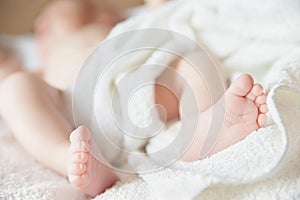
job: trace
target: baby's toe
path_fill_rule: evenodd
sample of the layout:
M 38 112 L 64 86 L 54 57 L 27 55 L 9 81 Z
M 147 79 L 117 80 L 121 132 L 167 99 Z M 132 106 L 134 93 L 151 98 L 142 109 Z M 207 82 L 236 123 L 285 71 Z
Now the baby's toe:
M 257 121 L 258 126 L 260 127 L 264 126 L 267 121 L 267 115 L 265 114 L 259 114 Z
M 265 103 L 263 104 L 259 107 L 260 114 L 261 113 L 263 113 L 264 114 L 268 112 L 269 111 L 268 108 L 267 104 Z
M 69 160 L 68 158 L 69 163 L 86 163 L 88 159 L 88 154 L 85 152 L 81 152 L 77 153 L 74 153 L 69 156 Z
M 74 175 L 81 175 L 86 172 L 87 167 L 86 166 L 84 163 L 72 163 L 68 165 L 68 173 Z
M 256 83 L 253 87 L 251 91 L 255 96 L 258 96 L 262 94 L 263 92 L 263 88 L 261 84 Z
M 243 75 L 242 75 L 234 81 L 231 85 L 228 90 L 230 93 L 231 94 L 237 96 L 242 96 L 242 97 L 247 95 L 251 90 L 253 86 L 253 79 L 249 74 L 245 74 Z
M 79 140 L 83 140 L 81 141 L 87 142 L 89 141 L 91 136 L 90 135 L 90 134 L 89 130 L 85 127 L 83 126 L 81 126 L 79 127 L 70 134 L 70 141 L 73 142 L 77 142 Z
M 69 138 L 72 143 L 80 141 L 80 139 L 79 135 L 77 131 L 77 129 L 75 130 L 71 133 Z
M 257 97 L 255 101 L 256 105 L 258 106 L 266 103 L 267 96 L 265 95 L 267 94 L 262 93 L 264 94 L 262 94 L 258 96 Z
M 88 151 L 89 146 L 88 143 L 85 143 L 80 141 L 78 142 L 72 143 L 72 141 L 69 149 L 69 153 L 71 154 L 84 152 L 83 153 L 89 152 Z
M 259 84 L 255 84 L 252 88 L 248 95 L 247 94 L 247 98 L 253 101 L 255 100 L 257 96 L 261 95 L 263 92 L 263 87 Z
M 79 175 L 75 175 L 69 174 L 69 179 L 70 183 L 77 187 L 79 187 L 86 184 L 88 180 L 88 176 L 87 174 Z
M 82 140 L 86 142 L 89 142 L 91 138 L 91 135 L 89 130 L 87 130 L 89 129 L 83 126 L 79 126 L 77 130 L 79 135 L 81 139 Z

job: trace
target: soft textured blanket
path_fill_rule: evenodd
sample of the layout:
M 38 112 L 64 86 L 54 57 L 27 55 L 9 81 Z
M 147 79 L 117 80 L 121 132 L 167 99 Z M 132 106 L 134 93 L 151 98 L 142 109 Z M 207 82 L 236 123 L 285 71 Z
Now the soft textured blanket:
M 115 28 L 111 36 L 121 32 L 144 27 L 167 28 L 183 34 L 204 45 L 219 56 L 224 62 L 225 69 L 231 77 L 244 72 L 251 73 L 256 80 L 264 83 L 269 93 L 268 102 L 270 111 L 268 125 L 253 133 L 243 141 L 209 158 L 191 163 L 177 162 L 173 165 L 152 173 L 140 174 L 140 179 L 124 185 L 118 185 L 97 198 L 102 199 L 117 199 L 124 196 L 128 199 L 192 199 L 198 197 L 202 199 L 218 199 L 222 198 L 253 199 L 261 198 L 274 199 L 278 198 L 289 199 L 295 199 L 300 198 L 299 165 L 299 152 L 300 128 L 299 124 L 300 106 L 300 55 L 299 46 L 300 36 L 299 32 L 300 14 L 299 1 L 248 1 L 230 0 L 225 2 L 204 0 L 198 1 L 173 1 L 157 12 L 131 19 Z M 147 150 L 151 152 L 155 148 L 168 142 L 176 132 L 178 124 L 175 124 L 162 135 L 150 140 Z M 145 62 L 153 61 L 152 53 L 149 57 L 142 54 Z M 124 62 L 124 69 L 129 68 L 133 61 Z
M 263 81 L 269 92 L 268 100 L 270 111 L 270 120 L 267 126 L 253 133 L 244 140 L 209 158 L 192 163 L 186 163 L 178 162 L 171 166 L 154 173 L 140 174 L 140 178 L 124 181 L 119 183 L 95 199 L 253 199 L 300 199 L 300 122 L 300 52 L 299 48 L 300 36 L 300 8 L 297 0 L 270 0 L 262 1 L 228 0 L 226 1 L 193 0 L 189 1 L 175 1 L 168 4 L 156 12 L 130 19 L 116 27 L 111 35 L 128 30 L 146 27 L 155 27 L 168 28 L 183 34 L 206 46 L 223 60 L 227 73 L 233 76 L 237 73 L 250 72 L 257 81 Z M 86 199 L 68 185 L 67 181 L 33 161 L 15 142 L 11 135 L 1 134 L 0 145 L 0 198 L 57 199 Z M 165 141 L 168 137 L 153 139 L 150 143 L 154 147 Z M 177 125 L 165 132 L 171 138 Z

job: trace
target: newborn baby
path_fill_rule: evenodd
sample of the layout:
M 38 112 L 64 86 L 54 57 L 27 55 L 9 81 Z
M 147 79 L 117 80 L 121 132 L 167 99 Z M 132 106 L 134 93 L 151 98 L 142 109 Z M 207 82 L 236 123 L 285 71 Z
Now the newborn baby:
M 113 27 L 119 22 L 123 20 L 122 14 L 115 9 L 109 6 L 101 4 L 96 4 L 89 0 L 88 1 L 80 0 L 73 1 L 69 0 L 56 0 L 49 4 L 37 18 L 35 22 L 35 32 L 42 62 L 42 72 L 44 80 L 56 87 L 62 89 L 68 88 L 74 81 L 85 59 L 100 42 L 103 41 L 111 29 Z
M 69 123 L 62 110 L 62 90 L 70 86 L 78 73 L 79 67 L 72 66 L 70 72 L 66 63 L 60 65 L 57 61 L 76 59 L 76 55 L 80 55 L 83 60 L 90 51 L 75 46 L 77 54 L 67 54 L 59 60 L 58 50 L 56 44 L 70 37 L 75 37 L 73 41 L 83 37 L 83 41 L 101 42 L 101 37 L 95 33 L 83 34 L 87 24 L 100 24 L 108 29 L 122 18 L 109 22 L 98 20 L 103 18 L 96 15 L 100 10 L 87 12 L 96 9 L 87 1 L 60 0 L 52 3 L 41 15 L 36 24 L 37 33 L 45 67 L 42 73 L 38 76 L 21 71 L 21 64 L 10 54 L 6 52 L 0 52 L 0 73 L 1 77 L 0 94 L 0 113 L 12 130 L 16 138 L 30 154 L 43 164 L 61 174 L 69 178 L 70 183 L 86 194 L 93 196 L 100 194 L 113 185 L 119 178 L 111 168 L 94 158 L 90 150 L 97 152 L 101 155 L 101 149 L 97 149 L 89 131 L 84 125 L 74 130 L 73 125 Z M 258 129 L 266 123 L 268 110 L 266 102 L 266 96 L 261 85 L 255 83 L 250 75 L 245 74 L 241 76 L 230 85 L 222 98 L 225 99 L 225 120 L 221 136 L 210 153 L 211 155 L 241 140 L 253 131 Z M 204 86 L 204 81 L 196 77 L 192 68 L 180 60 L 174 63 L 173 68 L 188 81 L 192 88 L 201 99 L 199 112 L 202 120 L 208 122 L 198 130 L 196 139 L 182 157 L 183 161 L 191 161 L 202 159 L 199 153 L 199 148 L 202 144 L 209 127 L 210 113 L 214 106 L 206 99 L 210 99 L 209 93 Z M 164 107 L 167 115 L 167 120 L 180 119 L 179 108 L 179 102 L 173 94 L 166 88 L 156 85 L 155 90 L 155 101 Z M 60 23 L 66 23 L 60 26 L 51 21 L 54 17 L 61 18 Z M 57 63 L 60 67 L 53 67 L 53 63 Z M 163 78 L 169 74 L 162 74 L 159 78 Z M 196 52 L 189 56 L 199 56 Z M 224 84 L 227 81 L 223 77 Z

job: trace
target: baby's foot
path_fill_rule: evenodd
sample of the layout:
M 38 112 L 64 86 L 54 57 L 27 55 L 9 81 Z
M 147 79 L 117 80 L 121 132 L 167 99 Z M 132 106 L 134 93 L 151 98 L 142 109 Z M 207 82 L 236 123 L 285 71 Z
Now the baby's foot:
M 82 126 L 72 132 L 70 136 L 71 145 L 69 150 L 68 163 L 68 174 L 70 183 L 76 187 L 81 191 L 93 197 L 103 192 L 117 181 L 118 177 L 111 168 L 107 167 L 107 163 L 104 159 L 100 160 L 104 162 L 101 162 L 94 157 L 94 152 L 97 153 L 97 157 L 102 157 L 97 148 L 94 142 L 91 138 L 90 131 L 86 128 Z M 102 163 L 106 162 L 105 164 Z
M 267 119 L 266 113 L 268 112 L 268 108 L 266 102 L 266 95 L 263 91 L 263 87 L 259 84 L 254 84 L 253 80 L 251 76 L 247 74 L 241 76 L 235 81 L 234 81 L 225 94 L 225 121 L 223 131 L 221 136 L 217 143 L 213 149 L 210 153 L 211 155 L 241 140 L 254 131 L 261 127 L 266 123 Z
M 0 80 L 4 79 L 4 78 L 13 73 L 21 70 L 20 66 L 20 62 L 16 56 L 12 53 L 7 50 L 1 49 L 0 50 Z

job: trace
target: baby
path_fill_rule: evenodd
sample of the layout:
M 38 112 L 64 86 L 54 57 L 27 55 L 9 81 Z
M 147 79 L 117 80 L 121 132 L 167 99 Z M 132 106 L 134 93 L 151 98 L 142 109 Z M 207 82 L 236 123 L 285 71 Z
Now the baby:
M 43 58 L 44 70 L 38 75 L 30 74 L 22 71 L 20 62 L 10 54 L 6 52 L 0 52 L 0 113 L 2 117 L 10 127 L 15 137 L 31 155 L 44 165 L 69 178 L 70 183 L 86 194 L 93 196 L 100 194 L 120 179 L 113 170 L 94 158 L 89 149 L 100 152 L 97 148 L 88 129 L 83 125 L 74 130 L 73 125 L 69 123 L 62 110 L 62 91 L 71 85 L 81 67 L 58 63 L 59 61 L 76 59 L 76 55 L 82 55 L 81 58 L 75 62 L 78 66 L 93 48 L 82 49 L 78 47 L 75 55 L 64 55 L 63 59 L 55 58 L 56 54 L 66 52 L 52 52 L 60 50 L 55 45 L 70 37 L 74 37 L 74 42 L 78 39 L 76 34 L 86 35 L 85 41 L 92 41 L 87 44 L 93 44 L 100 42 L 105 36 L 104 32 L 90 31 L 83 30 L 87 24 L 105 26 L 108 30 L 122 18 L 116 17 L 115 11 L 109 11 L 105 15 L 114 17 L 99 17 L 98 13 L 102 12 L 87 1 L 60 0 L 52 3 L 39 17 L 36 24 L 36 31 Z M 261 85 L 255 83 L 250 75 L 245 74 L 236 79 L 229 87 L 223 97 L 225 101 L 225 120 L 221 136 L 210 153 L 211 155 L 241 140 L 253 131 L 258 129 L 266 123 L 268 110 L 266 102 L 266 96 Z M 198 78 L 191 67 L 184 62 L 180 60 L 172 64 L 175 70 L 186 79 L 193 89 L 201 99 L 199 112 L 202 120 L 208 122 L 198 130 L 196 139 L 182 157 L 183 161 L 194 161 L 202 158 L 198 152 L 209 127 L 210 111 L 214 106 L 209 102 L 210 97 L 203 80 Z M 179 101 L 167 88 L 155 85 L 155 101 L 166 109 L 167 120 L 180 119 L 179 108 Z M 56 17 L 58 21 L 65 25 L 57 25 L 52 17 Z M 169 75 L 165 73 L 158 78 L 163 78 Z M 189 56 L 199 56 L 195 53 Z M 71 69 L 64 69 L 71 66 Z M 54 66 L 54 62 L 59 66 Z

